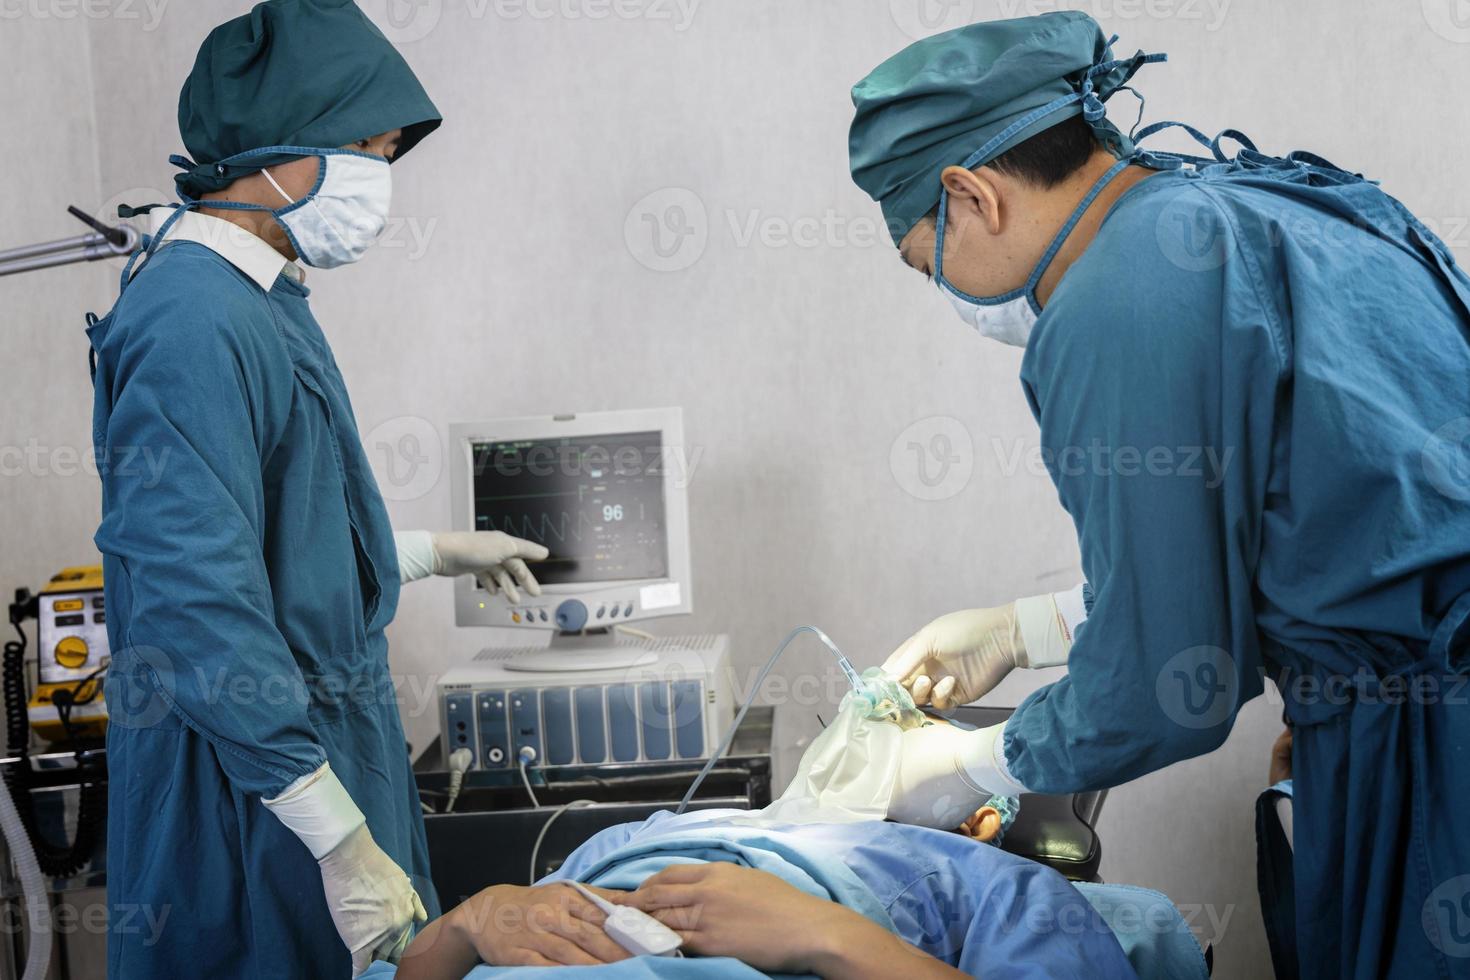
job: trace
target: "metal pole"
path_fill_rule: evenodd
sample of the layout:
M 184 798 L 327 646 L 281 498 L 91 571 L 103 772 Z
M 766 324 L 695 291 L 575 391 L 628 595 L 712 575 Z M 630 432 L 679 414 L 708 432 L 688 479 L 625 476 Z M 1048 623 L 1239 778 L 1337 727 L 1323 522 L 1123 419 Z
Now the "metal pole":
M 100 243 L 106 240 L 102 234 L 93 232 L 68 238 L 9 249 L 0 251 L 0 264 L 16 260 Z
M 141 237 L 135 229 L 127 225 L 111 227 L 99 223 L 72 208 L 74 214 L 101 230 L 67 238 L 4 250 L 0 250 L 0 276 L 9 275 L 67 264 L 97 260 L 128 255 L 137 248 Z

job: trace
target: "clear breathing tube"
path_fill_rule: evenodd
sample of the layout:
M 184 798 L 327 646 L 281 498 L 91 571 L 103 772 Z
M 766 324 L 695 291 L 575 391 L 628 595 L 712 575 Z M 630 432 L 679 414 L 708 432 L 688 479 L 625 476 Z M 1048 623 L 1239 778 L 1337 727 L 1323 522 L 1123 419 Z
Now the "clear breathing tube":
M 828 636 L 816 626 L 803 625 L 795 628 L 788 634 L 759 672 L 748 695 L 725 734 L 716 752 L 712 754 L 685 794 L 675 812 L 683 814 L 700 786 L 718 761 L 728 750 L 746 714 L 762 687 L 767 676 L 791 642 L 803 632 L 812 633 L 826 646 L 836 659 L 839 666 L 857 694 L 866 692 L 866 686 L 857 671 Z

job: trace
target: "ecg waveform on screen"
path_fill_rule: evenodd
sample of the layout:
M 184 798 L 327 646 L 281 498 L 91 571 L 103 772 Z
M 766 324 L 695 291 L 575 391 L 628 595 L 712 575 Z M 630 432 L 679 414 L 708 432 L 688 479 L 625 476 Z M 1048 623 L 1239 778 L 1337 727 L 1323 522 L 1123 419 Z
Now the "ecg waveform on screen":
M 599 525 L 590 519 L 585 512 L 569 513 L 564 511 L 559 514 L 543 513 L 539 515 L 505 515 L 498 519 L 491 518 L 489 522 L 493 528 L 514 536 L 548 545 L 552 542 L 566 542 L 569 537 L 574 541 L 580 542 L 589 531 L 596 531 Z

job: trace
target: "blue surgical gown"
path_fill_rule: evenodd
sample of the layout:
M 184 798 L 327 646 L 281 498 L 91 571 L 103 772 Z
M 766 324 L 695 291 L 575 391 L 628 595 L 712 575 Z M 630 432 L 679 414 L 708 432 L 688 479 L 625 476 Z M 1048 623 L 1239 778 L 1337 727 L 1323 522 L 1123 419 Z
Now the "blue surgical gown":
M 104 557 L 107 625 L 113 660 L 105 684 L 109 726 L 108 900 L 115 916 L 145 908 L 167 915 L 159 941 L 142 928 L 109 932 L 109 977 L 349 977 L 351 962 L 329 916 L 317 863 L 304 845 L 260 803 L 329 760 L 381 847 L 410 874 L 431 915 L 436 912 L 423 826 L 389 670 L 384 629 L 395 611 L 400 576 L 388 518 L 362 447 L 342 377 L 308 305 L 308 289 L 283 275 L 266 291 L 204 245 L 171 241 L 143 264 L 112 310 L 89 331 L 95 354 L 94 434 L 102 478 L 102 518 L 95 540 Z
M 1447 891 L 1470 891 L 1470 840 L 1462 816 L 1470 807 L 1470 689 L 1463 684 L 1470 653 L 1470 284 L 1441 241 L 1375 185 L 1309 156 L 1274 158 L 1246 150 L 1233 162 L 1151 175 L 1118 198 L 1090 246 L 1065 274 L 1037 323 L 1022 364 L 1022 384 L 1039 423 L 1044 458 L 1077 532 L 1094 606 L 1071 651 L 1068 676 L 1028 697 L 1007 726 L 1007 764 L 1028 789 L 1055 793 L 1111 786 L 1215 748 L 1225 740 L 1239 706 L 1276 680 L 1295 731 L 1296 919 L 1303 977 L 1467 976 L 1470 962 L 1452 945 L 1470 929 L 1470 905 L 1437 902 Z

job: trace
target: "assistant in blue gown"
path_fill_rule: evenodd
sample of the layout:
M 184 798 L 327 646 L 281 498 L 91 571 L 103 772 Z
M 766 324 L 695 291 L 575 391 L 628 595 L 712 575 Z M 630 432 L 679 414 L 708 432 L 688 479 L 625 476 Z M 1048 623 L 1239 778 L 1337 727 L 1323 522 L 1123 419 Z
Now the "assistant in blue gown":
M 1280 684 L 1294 732 L 1296 919 L 1303 977 L 1470 976 L 1470 839 L 1463 814 L 1470 811 L 1470 688 L 1465 683 L 1470 649 L 1470 283 L 1442 242 L 1379 187 L 1306 154 L 1276 159 L 1247 148 L 1235 160 L 1153 174 L 1123 194 L 1047 303 L 1025 353 L 1021 375 L 1061 501 L 1075 522 L 1094 605 L 1070 655 L 1068 676 L 1028 697 L 1007 726 L 1005 748 L 1012 773 L 1033 791 L 1063 792 L 1112 786 L 1221 745 L 1241 704 L 1262 692 L 1265 674 Z
M 260 803 L 327 761 L 363 813 L 375 841 L 410 875 L 431 916 L 437 915 L 421 815 L 388 664 L 384 629 L 397 607 L 399 573 L 392 531 L 360 440 L 345 385 L 308 303 L 308 288 L 281 274 L 267 293 L 214 251 L 193 242 L 168 242 L 145 262 L 110 315 L 90 331 L 96 354 L 95 436 L 103 468 L 103 520 L 95 538 L 104 558 L 112 663 L 107 678 L 109 780 L 108 889 L 111 909 L 152 909 L 168 917 L 155 944 L 144 934 L 110 935 L 109 977 L 347 977 L 350 959 L 329 914 L 319 869 L 305 845 Z
M 331 348 L 309 309 L 308 288 L 288 275 L 249 275 L 223 256 L 246 248 L 224 236 L 219 251 L 193 241 L 169 240 L 131 261 L 115 308 L 88 331 L 94 355 L 94 436 L 102 482 L 102 517 L 95 541 L 103 556 L 111 663 L 104 690 L 109 713 L 108 974 L 112 978 L 348 977 L 351 960 L 329 913 L 320 869 L 306 845 L 261 803 L 329 761 L 380 848 L 409 875 L 430 916 L 437 914 L 420 808 L 388 663 L 384 630 L 395 614 L 400 578 L 394 539 Z M 351 0 L 268 0 L 211 31 L 179 96 L 179 135 L 194 159 L 175 157 L 180 197 L 190 203 L 264 167 L 401 129 L 395 161 L 439 124 L 439 114 L 403 58 Z

